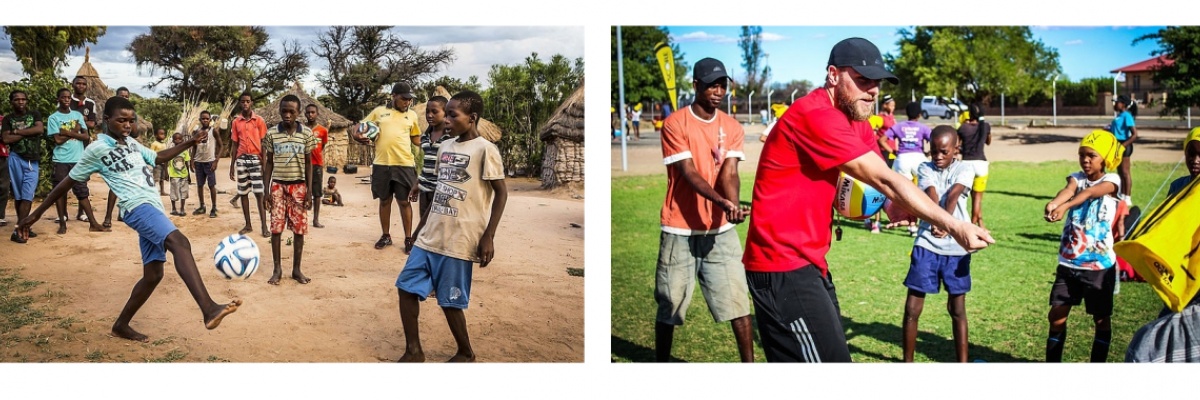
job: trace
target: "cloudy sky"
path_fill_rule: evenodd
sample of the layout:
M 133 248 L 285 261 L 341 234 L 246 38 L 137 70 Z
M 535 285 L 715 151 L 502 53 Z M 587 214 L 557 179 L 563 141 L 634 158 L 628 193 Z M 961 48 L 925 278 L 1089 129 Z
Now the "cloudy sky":
M 454 63 L 438 73 L 465 80 L 472 75 L 478 76 L 480 81 L 487 86 L 487 73 L 493 64 L 520 64 L 534 51 L 544 60 L 555 54 L 561 54 L 572 60 L 583 55 L 583 27 L 555 27 L 551 26 L 517 27 L 484 26 L 476 27 L 397 27 L 392 29 L 401 37 L 425 49 L 453 48 L 457 57 Z M 156 97 L 165 85 L 152 90 L 144 87 L 160 76 L 145 68 L 139 71 L 125 47 L 137 36 L 150 30 L 145 26 L 109 26 L 107 32 L 91 49 L 91 62 L 109 88 L 127 86 L 134 93 L 147 97 Z M 303 48 L 310 48 L 316 43 L 316 37 L 327 27 L 309 26 L 268 26 L 269 45 L 278 50 L 285 41 L 297 40 Z M 0 32 L 0 81 L 9 81 L 23 78 L 23 72 L 12 51 L 9 39 Z M 309 57 L 310 73 L 303 82 L 306 89 L 321 91 L 315 80 L 315 74 L 327 70 L 324 61 L 315 55 Z M 84 49 L 72 53 L 68 66 L 62 69 L 63 76 L 73 76 L 83 62 Z
M 1150 58 L 1150 53 L 1159 47 L 1155 41 L 1143 41 L 1133 46 L 1133 39 L 1156 31 L 1161 27 L 1153 26 L 1123 27 L 1057 27 L 1033 26 L 1033 37 L 1058 50 L 1060 65 L 1067 76 L 1076 81 L 1082 78 L 1111 76 L 1109 71 Z M 898 54 L 899 26 L 859 26 L 797 27 L 763 26 L 763 46 L 773 71 L 773 81 L 785 82 L 795 79 L 806 79 L 812 82 L 821 82 L 830 49 L 840 40 L 850 37 L 863 37 L 875 43 L 883 53 Z M 679 45 L 689 65 L 704 57 L 718 58 L 735 71 L 734 78 L 746 76 L 741 67 L 740 50 L 737 44 L 740 26 L 669 26 L 670 34 Z

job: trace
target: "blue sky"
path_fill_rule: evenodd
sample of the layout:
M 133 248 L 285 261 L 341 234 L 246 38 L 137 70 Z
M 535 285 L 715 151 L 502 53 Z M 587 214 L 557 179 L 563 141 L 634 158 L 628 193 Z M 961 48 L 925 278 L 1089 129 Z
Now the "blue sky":
M 772 82 L 785 82 L 795 79 L 805 79 L 820 83 L 831 47 L 842 39 L 857 36 L 865 38 L 876 44 L 883 53 L 898 54 L 899 26 L 850 27 L 846 26 L 803 27 L 763 26 L 763 46 L 773 71 Z M 1148 33 L 1155 33 L 1161 27 L 1050 27 L 1034 26 L 1032 30 L 1034 37 L 1059 51 L 1059 61 L 1064 73 L 1073 80 L 1090 77 L 1110 76 L 1110 71 L 1151 57 L 1150 53 L 1158 47 L 1155 41 L 1144 41 L 1135 46 L 1131 44 L 1134 39 Z M 745 75 L 737 42 L 740 26 L 669 26 L 669 30 L 674 41 L 678 43 L 689 65 L 704 57 L 712 57 L 722 60 L 734 73 L 735 79 L 742 80 Z
M 488 26 L 461 27 L 445 26 L 393 27 L 400 37 L 428 50 L 443 48 L 454 48 L 457 60 L 433 76 L 447 75 L 464 80 L 473 75 L 478 76 L 480 82 L 487 86 L 487 74 L 493 64 L 521 64 L 535 50 L 544 61 L 554 54 L 561 54 L 572 60 L 583 55 L 583 30 L 581 26 L 536 26 L 514 27 Z M 147 97 L 156 97 L 166 86 L 161 84 L 154 90 L 143 87 L 158 77 L 145 69 L 139 71 L 125 47 L 137 36 L 149 32 L 149 26 L 109 26 L 105 35 L 100 37 L 97 44 L 91 45 L 91 63 L 107 86 L 114 90 L 124 85 L 134 93 Z M 282 39 L 298 41 L 304 49 L 313 46 L 319 33 L 325 31 L 328 26 L 267 26 L 270 35 L 269 46 L 281 51 Z M 12 53 L 10 40 L 0 32 L 0 82 L 20 79 L 24 76 L 20 64 Z M 327 69 L 322 58 L 309 54 L 310 72 L 302 81 L 304 88 L 322 93 L 314 75 Z M 69 65 L 61 70 L 65 77 L 73 76 L 83 63 L 84 49 L 70 53 Z

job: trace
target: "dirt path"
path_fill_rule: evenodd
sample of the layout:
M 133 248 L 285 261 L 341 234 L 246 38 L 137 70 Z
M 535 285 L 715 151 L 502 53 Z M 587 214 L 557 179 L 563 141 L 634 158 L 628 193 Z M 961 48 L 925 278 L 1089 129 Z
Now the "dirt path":
M 394 282 L 405 262 L 399 213 L 393 211 L 391 228 L 397 245 L 379 251 L 372 247 L 380 232 L 376 202 L 358 178 L 371 175 L 366 167 L 353 177 L 337 173 L 347 207 L 322 206 L 323 229 L 311 228 L 304 249 L 303 270 L 313 281 L 305 286 L 289 279 L 293 247 L 283 246 L 282 262 L 285 278 L 280 287 L 266 284 L 271 272 L 269 239 L 254 235 L 265 262 L 248 281 L 228 281 L 218 277 L 210 257 L 217 241 L 242 227 L 242 212 L 230 207 L 228 194 L 218 195 L 219 219 L 196 216 L 170 217 L 189 238 L 205 284 L 218 303 L 241 297 L 245 304 L 216 330 L 205 330 L 197 307 L 175 271 L 173 262 L 167 262 L 164 280 L 130 324 L 151 338 L 150 344 L 109 337 L 110 328 L 142 272 L 136 232 L 117 222 L 111 233 L 89 233 L 84 222 L 71 221 L 67 235 L 55 235 L 53 222 L 44 219 L 33 227 L 41 236 L 22 246 L 4 239 L 0 244 L 0 267 L 18 270 L 24 278 L 44 282 L 28 294 L 35 300 L 31 307 L 48 310 L 46 319 L 0 336 L 0 362 L 48 361 L 321 362 L 375 362 L 396 360 L 405 350 Z M 508 203 L 496 238 L 496 258 L 488 268 L 475 268 L 470 306 L 466 313 L 471 340 L 480 362 L 583 362 L 583 228 L 584 202 L 567 194 L 538 190 L 538 181 L 510 178 Z M 456 351 L 441 311 L 432 299 L 421 305 L 421 336 L 430 362 L 441 362 Z M 109 193 L 99 178 L 91 179 L 92 204 L 102 207 Z M 218 173 L 218 188 L 232 190 L 234 184 Z M 199 205 L 193 185 L 187 212 Z M 8 213 L 10 223 L 16 219 L 10 202 Z M 257 211 L 250 212 L 257 228 Z M 284 242 L 293 234 L 284 232 Z

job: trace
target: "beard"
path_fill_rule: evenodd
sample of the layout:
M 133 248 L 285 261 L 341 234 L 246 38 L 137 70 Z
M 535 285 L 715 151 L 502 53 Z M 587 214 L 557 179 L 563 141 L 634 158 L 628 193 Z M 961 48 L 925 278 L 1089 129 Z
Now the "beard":
M 836 98 L 838 106 L 852 121 L 866 121 L 872 114 L 871 103 L 861 103 L 847 94 L 849 91 L 849 81 L 844 81 L 836 87 L 837 91 Z

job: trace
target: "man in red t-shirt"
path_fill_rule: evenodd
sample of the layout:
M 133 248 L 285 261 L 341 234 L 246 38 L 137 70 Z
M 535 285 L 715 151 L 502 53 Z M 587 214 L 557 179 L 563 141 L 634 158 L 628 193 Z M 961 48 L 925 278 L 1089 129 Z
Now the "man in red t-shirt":
M 921 192 L 913 183 L 888 168 L 879 153 L 876 138 L 868 121 L 882 79 L 897 83 L 896 77 L 885 68 L 877 47 L 865 39 L 851 37 L 836 44 L 830 54 L 824 86 L 796 101 L 779 120 L 763 147 L 755 179 L 751 219 L 743 262 L 754 305 L 761 343 L 769 362 L 851 362 L 835 290 L 825 257 L 830 245 L 835 181 L 841 171 L 872 186 L 897 203 L 915 212 L 917 216 L 948 232 L 968 251 L 981 249 L 994 242 L 986 230 L 953 218 Z
M 744 269 L 740 262 L 742 247 L 734 225 L 743 221 L 748 211 L 739 206 L 740 181 L 737 170 L 738 161 L 745 158 L 743 151 L 744 130 L 736 120 L 718 109 L 726 94 L 730 80 L 723 64 L 716 59 L 706 58 L 695 63 L 693 84 L 697 91 L 696 100 L 688 107 L 667 117 L 662 127 L 662 145 L 664 161 L 668 171 L 667 192 L 661 212 L 660 251 L 656 267 L 655 298 L 658 305 L 655 328 L 657 362 L 669 362 L 675 326 L 682 325 L 691 300 L 697 275 L 711 314 L 716 322 L 731 321 L 741 361 L 753 362 L 753 335 L 750 317 L 750 304 Z

